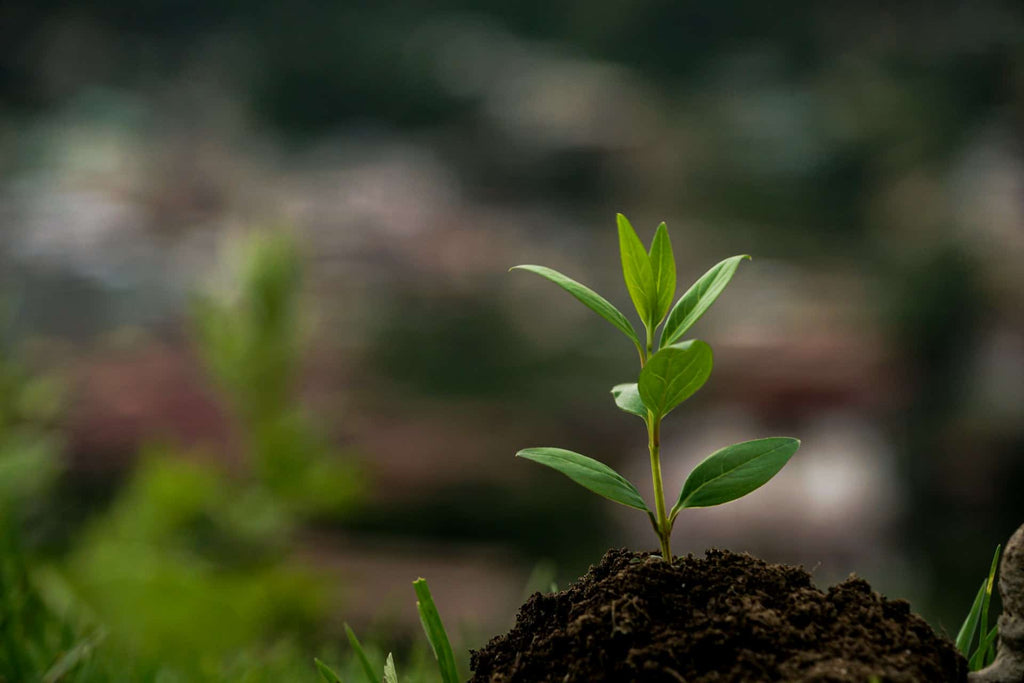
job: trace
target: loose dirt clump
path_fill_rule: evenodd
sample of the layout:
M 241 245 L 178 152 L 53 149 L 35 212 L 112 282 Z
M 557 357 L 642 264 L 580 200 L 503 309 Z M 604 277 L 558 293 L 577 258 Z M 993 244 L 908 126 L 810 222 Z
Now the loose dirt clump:
M 619 549 L 611 551 L 570 589 L 550 595 L 534 594 L 520 610 L 514 629 L 472 653 L 473 683 L 725 682 L 774 681 L 866 683 L 874 676 L 884 682 L 966 682 L 967 664 L 949 640 L 940 636 L 902 600 L 888 600 L 873 591 L 866 581 L 853 577 L 823 592 L 812 586 L 810 575 L 801 568 L 770 564 L 748 555 L 710 549 L 704 559 L 681 557 L 671 566 L 656 556 Z

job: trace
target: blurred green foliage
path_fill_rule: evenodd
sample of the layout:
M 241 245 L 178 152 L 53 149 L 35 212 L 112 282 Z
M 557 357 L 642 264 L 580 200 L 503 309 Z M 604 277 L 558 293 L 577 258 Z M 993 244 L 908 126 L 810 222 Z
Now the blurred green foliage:
M 296 239 L 289 231 L 266 231 L 253 234 L 243 243 L 236 275 L 231 279 L 238 287 L 220 296 L 199 295 L 192 310 L 200 351 L 238 419 L 246 453 L 259 482 L 298 515 L 333 516 L 343 514 L 353 505 L 365 483 L 360 472 L 350 459 L 340 458 L 295 398 L 302 369 L 304 321 L 299 317 L 302 282 L 302 259 Z
M 302 357 L 300 306 L 302 268 L 297 245 L 288 232 L 256 233 L 242 244 L 238 270 L 231 273 L 231 291 L 224 296 L 198 295 L 194 318 L 201 352 L 236 416 L 242 443 L 251 471 L 234 474 L 223 469 L 210 454 L 179 452 L 169 445 L 146 448 L 130 480 L 107 512 L 93 522 L 70 559 L 71 576 L 83 595 L 111 627 L 111 638 L 140 655 L 184 663 L 237 650 L 250 642 L 270 641 L 283 634 L 312 636 L 324 618 L 330 592 L 326 579 L 295 563 L 288 554 L 297 522 L 308 516 L 337 516 L 352 508 L 363 483 L 352 461 L 333 453 L 295 397 Z
M 364 480 L 352 460 L 332 450 L 296 398 L 303 350 L 299 304 L 302 282 L 301 256 L 290 233 L 258 233 L 245 242 L 230 296 L 197 296 L 194 320 L 201 351 L 235 414 L 250 469 L 230 473 L 210 453 L 184 452 L 170 444 L 152 444 L 144 449 L 128 481 L 105 511 L 89 521 L 59 568 L 45 568 L 23 542 L 24 517 L 36 508 L 44 515 L 48 495 L 61 471 L 60 444 L 54 424 L 60 409 L 59 382 L 35 376 L 14 361 L 12 351 L 0 357 L 0 542 L 5 543 L 0 561 L 0 599 L 3 603 L 0 663 L 0 681 L 73 680 L 60 672 L 76 671 L 74 680 L 263 680 L 300 679 L 313 673 L 309 655 L 293 648 L 268 667 L 275 674 L 253 674 L 237 657 L 262 643 L 312 642 L 320 636 L 333 593 L 329 580 L 290 558 L 295 531 L 302 519 L 343 516 L 357 504 Z M 91 657 L 103 632 L 105 659 Z
M 63 388 L 59 380 L 52 375 L 33 373 L 26 363 L 20 359 L 12 344 L 3 342 L 4 337 L 0 336 L 0 519 L 0 523 L 22 530 L 29 527 L 24 521 L 45 514 L 54 482 L 62 468 L 61 458 L 62 440 L 57 424 L 61 409 Z M 7 324 L 5 320 L 0 320 L 0 326 Z
M 322 616 L 328 588 L 324 579 L 289 561 L 284 553 L 288 520 L 272 497 L 245 488 L 210 467 L 189 462 L 172 453 L 149 453 L 109 512 L 94 522 L 70 560 L 71 575 L 86 602 L 93 605 L 111 629 L 111 637 L 136 653 L 183 663 L 208 653 L 221 654 L 284 634 L 311 635 Z

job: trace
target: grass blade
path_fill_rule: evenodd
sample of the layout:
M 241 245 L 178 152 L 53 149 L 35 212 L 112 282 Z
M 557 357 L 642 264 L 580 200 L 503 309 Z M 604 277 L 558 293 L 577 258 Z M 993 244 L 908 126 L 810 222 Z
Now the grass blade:
M 738 255 L 723 260 L 711 268 L 686 291 L 670 312 L 663 328 L 660 346 L 665 347 L 675 343 L 707 310 L 721 293 L 732 278 L 741 261 L 745 259 L 750 259 L 750 255 Z
M 560 472 L 582 486 L 610 500 L 643 511 L 649 511 L 642 497 L 634 485 L 607 465 L 581 454 L 561 448 L 541 447 L 521 450 L 515 455 L 550 467 Z
M 344 626 L 347 638 L 363 670 L 368 683 L 379 683 L 380 677 L 371 663 L 360 642 L 351 628 L 347 623 Z
M 994 582 L 1001 550 L 1001 544 L 996 547 L 990 566 L 990 571 L 987 578 L 985 596 L 982 603 L 979 638 L 985 635 L 989 630 L 988 626 L 989 606 L 992 594 Z M 979 650 L 982 654 L 982 660 L 986 657 L 992 643 L 986 645 L 979 645 Z
M 534 273 L 549 280 L 560 286 L 582 303 L 612 324 L 630 339 L 642 353 L 642 346 L 635 330 L 627 318 L 613 305 L 600 295 L 584 285 L 552 269 L 543 266 L 531 265 L 517 265 L 510 270 L 522 270 Z
M 453 652 L 448 637 L 433 600 L 426 579 L 419 578 L 413 583 L 417 598 L 417 607 L 422 625 L 438 663 L 443 683 L 460 683 Z
M 87 660 L 92 654 L 95 648 L 104 637 L 102 632 L 78 642 L 64 653 L 42 677 L 42 683 L 56 683 L 64 679 L 69 673 Z
M 383 683 L 398 683 L 398 678 L 393 659 L 392 653 L 387 654 L 384 670 Z
M 995 641 L 998 635 L 998 626 L 993 626 L 979 643 L 979 647 L 971 657 L 969 661 L 969 671 L 977 671 L 989 665 L 994 659 L 994 653 L 991 658 L 987 655 L 994 647 Z
M 342 683 L 341 679 L 334 671 L 318 658 L 313 659 L 322 679 L 327 683 Z
M 980 617 L 981 609 L 986 587 L 988 582 L 986 578 L 982 583 L 973 602 L 972 606 L 959 631 L 955 642 L 957 648 L 965 658 L 970 656 L 969 648 L 977 628 Z

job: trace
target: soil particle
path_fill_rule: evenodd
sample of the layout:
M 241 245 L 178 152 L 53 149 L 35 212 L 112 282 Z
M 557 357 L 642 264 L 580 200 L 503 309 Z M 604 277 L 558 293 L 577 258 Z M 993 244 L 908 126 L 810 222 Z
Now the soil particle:
M 901 600 L 888 600 L 873 591 L 866 581 L 853 577 L 823 592 L 813 587 L 810 576 L 801 568 L 766 563 L 749 555 L 709 549 L 704 559 L 680 556 L 672 566 L 653 555 L 613 549 L 579 581 L 563 592 L 545 595 L 536 593 L 522 606 L 513 629 L 472 653 L 473 683 L 725 682 L 776 681 L 866 683 L 873 675 L 883 682 L 966 682 L 967 664 L 949 640 L 938 635 Z

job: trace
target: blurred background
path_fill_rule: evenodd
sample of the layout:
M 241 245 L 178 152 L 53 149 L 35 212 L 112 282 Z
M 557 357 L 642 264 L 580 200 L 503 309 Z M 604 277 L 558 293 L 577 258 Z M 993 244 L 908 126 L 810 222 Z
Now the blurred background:
M 6 680 L 25 680 L 84 647 L 111 660 L 69 668 L 143 680 L 245 679 L 253 669 L 277 674 L 340 642 L 343 621 L 386 649 L 414 640 L 413 578 L 423 575 L 463 651 L 508 628 L 526 593 L 574 580 L 610 546 L 656 547 L 644 516 L 598 499 L 554 472 L 512 458 L 517 448 L 564 446 L 611 464 L 648 492 L 650 481 L 643 424 L 614 408 L 608 389 L 637 375 L 630 343 L 554 285 L 508 268 L 521 262 L 553 266 L 629 308 L 619 268 L 614 214 L 625 212 L 646 242 L 666 220 L 679 262 L 680 292 L 718 260 L 742 252 L 755 256 L 692 332 L 716 348 L 716 369 L 706 387 L 665 423 L 663 457 L 669 498 L 695 463 L 726 443 L 775 434 L 800 436 L 803 449 L 771 484 L 735 504 L 681 514 L 673 539 L 677 553 L 719 546 L 806 565 L 822 588 L 854 571 L 891 597 L 906 597 L 936 627 L 954 635 L 996 546 L 1024 520 L 1024 8 L 1015 1 L 901 3 L 884 10 L 858 3 L 657 2 L 523 3 L 202 2 L 16 1 L 0 4 L 0 515 Z

